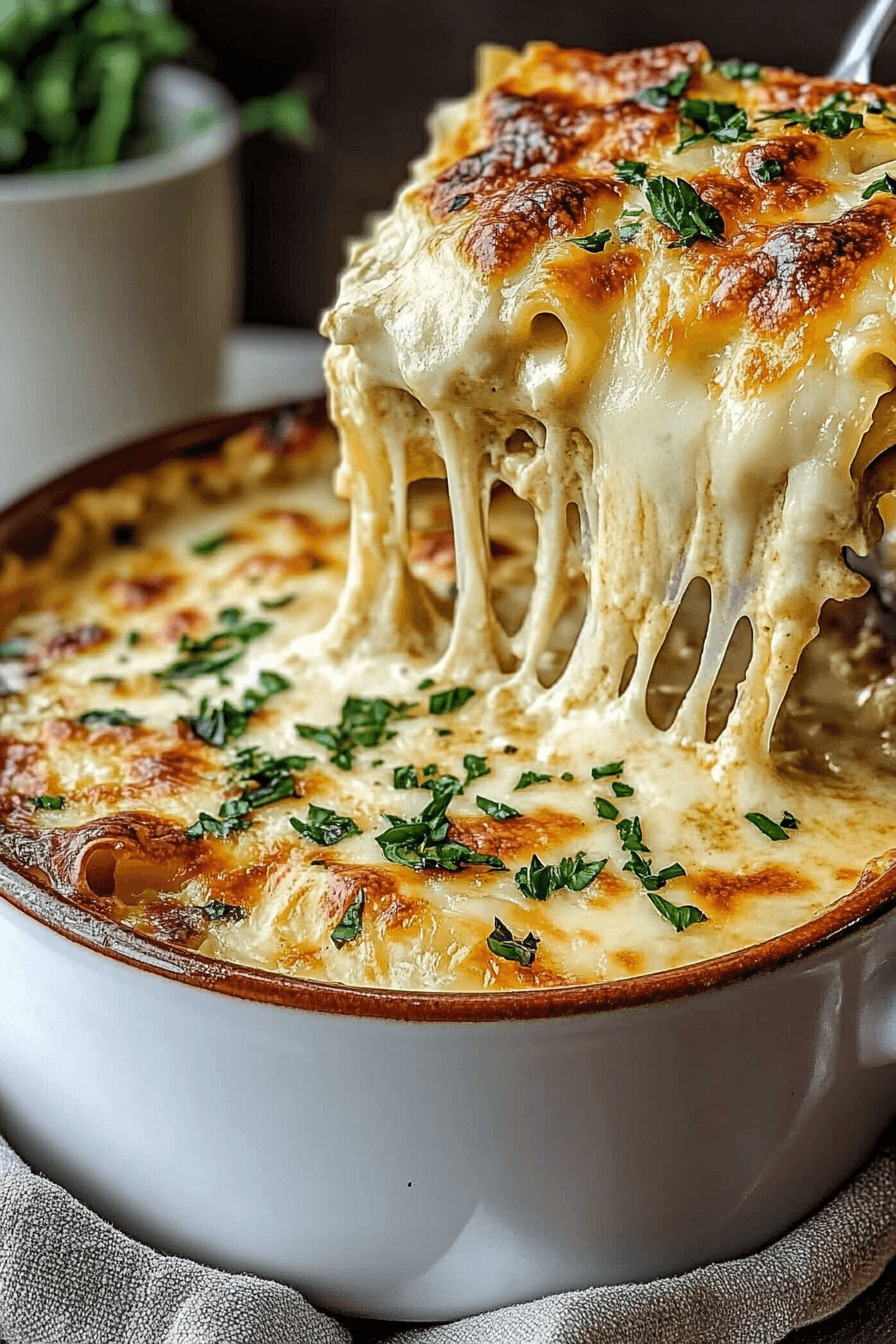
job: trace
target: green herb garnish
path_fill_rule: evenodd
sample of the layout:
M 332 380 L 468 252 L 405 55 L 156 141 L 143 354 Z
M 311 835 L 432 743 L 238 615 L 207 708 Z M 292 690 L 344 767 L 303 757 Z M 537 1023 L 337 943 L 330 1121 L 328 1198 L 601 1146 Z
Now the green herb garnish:
M 758 164 L 754 170 L 754 175 L 760 182 L 769 183 L 778 179 L 784 174 L 784 166 L 781 161 L 773 158 L 769 158 L 764 160 Z
M 237 922 L 245 918 L 248 912 L 243 906 L 229 904 L 213 899 L 198 908 L 211 920 Z
M 649 849 L 644 843 L 641 828 L 640 818 L 636 816 L 632 818 L 624 818 L 617 822 L 616 827 L 623 849 L 631 853 L 649 853 Z
M 21 659 L 27 656 L 29 648 L 29 642 L 23 638 L 17 638 L 0 642 L 0 659 Z
M 687 904 L 678 906 L 661 896 L 656 891 L 648 890 L 647 895 L 658 912 L 679 932 L 683 931 L 693 924 L 707 921 L 707 916 L 697 907 Z
M 448 207 L 448 212 L 453 213 L 462 209 L 472 201 L 472 195 L 466 193 L 462 193 L 453 197 Z
M 521 813 L 510 805 L 493 801 L 482 796 L 476 796 L 476 805 L 482 812 L 498 820 L 506 820 L 520 817 Z
M 788 829 L 774 821 L 763 813 L 751 812 L 745 816 L 751 823 L 772 841 L 780 841 L 789 839 Z
M 896 179 L 884 172 L 884 176 L 871 184 L 862 192 L 862 199 L 869 199 L 876 194 L 881 193 L 896 195 Z
M 530 966 L 535 958 L 539 939 L 530 931 L 522 941 L 515 938 L 505 924 L 496 917 L 494 931 L 486 940 L 490 951 L 501 958 L 518 963 L 523 966 Z
M 333 810 L 310 803 L 307 821 L 303 821 L 294 817 L 290 818 L 290 825 L 305 839 L 324 846 L 334 845 L 348 836 L 361 834 L 361 830 L 352 819 L 338 814 Z
M 611 231 L 606 229 L 598 232 L 593 232 L 586 236 L 572 238 L 568 241 L 585 251 L 591 253 L 599 253 L 603 251 L 612 237 Z
M 735 103 L 703 99 L 684 99 L 680 105 L 681 123 L 679 129 L 680 140 L 676 153 L 680 153 L 694 144 L 710 139 L 722 144 L 744 143 L 754 137 L 755 131 L 750 128 L 746 111 Z
M 203 640 L 195 640 L 182 635 L 177 650 L 183 656 L 168 667 L 152 675 L 167 685 L 179 680 L 192 679 L 205 675 L 216 675 L 221 685 L 227 684 L 223 673 L 242 656 L 248 644 L 271 630 L 271 623 L 263 621 L 242 622 L 242 612 L 237 608 L 227 608 L 219 613 L 220 629 Z
M 209 834 L 221 839 L 225 839 L 234 832 L 249 829 L 252 824 L 245 816 L 236 814 L 223 818 L 216 818 L 205 812 L 201 812 L 197 821 L 184 831 L 188 839 L 200 839 L 204 834 Z
M 638 101 L 645 102 L 650 106 L 661 110 L 665 108 L 674 100 L 679 98 L 684 92 L 691 77 L 692 69 L 688 67 L 663 85 L 649 88 L 642 91 L 636 95 Z
M 133 716 L 123 709 L 115 709 L 107 711 L 99 710 L 89 711 L 79 716 L 78 722 L 87 726 L 97 726 L 101 725 L 116 726 L 133 726 L 143 723 L 142 719 Z
M 562 773 L 560 777 L 563 782 L 574 782 L 574 776 L 572 772 L 567 771 L 567 772 Z
M 629 185 L 640 186 L 644 184 L 647 174 L 647 163 L 623 159 L 615 162 L 614 166 L 616 179 Z
M 230 541 L 232 535 L 228 532 L 220 532 L 211 535 L 192 544 L 190 549 L 193 554 L 200 556 L 207 556 L 212 554 Z
M 708 202 L 703 200 L 690 183 L 681 178 L 674 180 L 664 177 L 649 179 L 644 188 L 652 214 L 658 222 L 673 230 L 679 237 L 672 247 L 689 247 L 701 239 L 713 242 L 724 233 L 724 221 L 718 210 Z
M 126 636 L 126 643 L 128 647 L 135 647 L 140 641 L 141 637 L 140 632 L 131 629 Z
M 713 65 L 713 69 L 729 80 L 745 80 L 755 82 L 761 80 L 761 67 L 756 61 L 745 61 L 734 58 Z
M 61 810 L 64 806 L 64 797 L 56 795 L 40 795 L 31 799 L 32 804 L 35 808 L 43 810 Z
M 611 786 L 615 796 L 619 798 L 633 796 L 634 792 L 633 787 L 621 781 L 614 780 Z
M 362 930 L 362 918 L 366 895 L 362 888 L 346 909 L 339 924 L 332 930 L 330 937 L 335 946 L 339 949 L 360 937 Z
M 786 829 L 798 829 L 800 826 L 800 822 L 789 811 L 785 811 L 780 825 Z
M 592 779 L 598 779 L 615 776 L 622 774 L 624 767 L 624 762 L 620 761 L 608 763 L 602 766 L 592 768 L 591 773 Z
M 354 763 L 354 752 L 361 747 L 373 747 L 395 735 L 387 728 L 391 722 L 406 718 L 415 703 L 401 702 L 395 704 L 383 698 L 368 699 L 349 696 L 343 703 L 340 722 L 333 727 L 318 727 L 306 724 L 296 724 L 296 731 L 303 739 L 317 742 L 329 751 L 331 762 L 341 769 L 350 770 Z
M 399 790 L 406 790 L 420 787 L 420 785 L 415 768 L 411 765 L 395 767 L 393 771 L 393 786 Z
M 459 686 L 435 693 L 429 697 L 429 714 L 440 715 L 454 711 L 460 708 L 470 700 L 475 694 L 475 690 L 467 686 Z
M 389 814 L 385 814 L 391 825 L 375 839 L 387 860 L 413 869 L 440 868 L 455 872 L 466 864 L 482 864 L 502 870 L 505 866 L 498 856 L 476 853 L 466 844 L 448 839 L 450 823 L 445 813 L 456 791 L 451 787 L 434 786 L 432 799 L 418 816 L 407 819 Z
M 273 599 L 261 599 L 259 605 L 266 610 L 275 610 L 286 606 L 295 600 L 295 594 L 287 594 L 279 598 Z
M 594 800 L 594 806 L 599 816 L 604 819 L 615 821 L 619 815 L 619 810 L 612 802 L 602 797 L 598 796 Z
M 640 231 L 644 209 L 624 209 L 620 216 L 618 231 L 620 243 L 630 243 Z
M 557 865 L 546 865 L 533 853 L 529 866 L 517 870 L 515 880 L 522 894 L 529 899 L 544 901 L 555 892 L 564 888 L 574 891 L 580 891 L 592 883 L 607 864 L 607 859 L 585 863 L 583 850 L 572 857 L 563 858 Z
M 433 677 L 426 677 L 417 685 L 417 689 L 421 691 L 426 690 L 433 686 L 435 683 Z
M 474 780 L 490 773 L 490 769 L 487 764 L 486 758 L 472 754 L 466 754 L 463 759 L 463 765 L 467 773 L 463 783 L 463 790 Z
M 259 675 L 260 690 L 249 688 L 243 694 L 241 708 L 225 700 L 221 706 L 210 707 L 208 699 L 203 697 L 199 709 L 199 714 L 186 720 L 196 736 L 214 747 L 223 747 L 230 741 L 244 735 L 248 728 L 251 715 L 273 695 L 290 689 L 290 683 L 276 672 L 262 671 Z
M 783 120 L 786 127 L 802 126 L 814 133 L 826 135 L 830 138 L 841 139 L 864 125 L 863 114 L 846 110 L 843 105 L 855 101 L 854 96 L 847 91 L 841 91 L 826 98 L 817 112 L 813 113 L 803 112 L 791 107 L 779 110 L 771 110 L 761 115 L 761 120 Z
M 553 777 L 549 774 L 542 774 L 532 771 L 525 771 L 521 775 L 517 783 L 514 787 L 513 791 L 519 791 L 538 783 L 551 782 Z

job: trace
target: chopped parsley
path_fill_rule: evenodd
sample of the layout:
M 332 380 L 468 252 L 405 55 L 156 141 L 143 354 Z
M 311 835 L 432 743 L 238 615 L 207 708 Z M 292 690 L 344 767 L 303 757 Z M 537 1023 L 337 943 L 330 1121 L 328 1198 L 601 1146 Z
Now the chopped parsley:
M 646 180 L 647 172 L 647 164 L 643 162 L 623 159 L 615 162 L 615 175 L 618 180 L 629 185 L 642 186 Z
M 881 193 L 896 195 L 896 179 L 885 172 L 883 177 L 870 184 L 862 193 L 862 199 L 868 200 L 876 194 Z
M 0 659 L 21 659 L 27 656 L 29 647 L 28 641 L 23 638 L 16 638 L 0 642 Z
M 624 209 L 620 215 L 618 232 L 621 243 L 630 243 L 640 231 L 644 209 Z
M 213 899 L 198 908 L 211 920 L 237 922 L 245 918 L 248 913 L 246 909 L 238 905 L 229 904 Z
M 634 796 L 634 791 L 633 787 L 619 780 L 614 780 L 611 785 L 614 795 L 619 798 Z
M 592 780 L 621 775 L 624 768 L 624 762 L 619 761 L 617 762 L 611 762 L 604 765 L 592 768 L 591 773 Z
M 330 761 L 342 770 L 350 770 L 354 763 L 354 752 L 359 748 L 377 746 L 395 735 L 388 727 L 391 722 L 406 718 L 415 703 L 401 702 L 396 704 L 380 697 L 369 699 L 351 696 L 343 702 L 339 724 L 332 727 L 321 727 L 305 724 L 296 724 L 296 731 L 301 738 L 316 742 L 330 751 Z
M 290 689 L 290 683 L 276 672 L 262 671 L 259 675 L 260 690 L 249 688 L 243 694 L 241 708 L 225 700 L 220 706 L 211 707 L 207 697 L 203 697 L 199 709 L 199 714 L 186 720 L 196 736 L 212 746 L 223 747 L 230 741 L 244 735 L 248 728 L 251 715 L 273 695 Z
M 759 163 L 753 171 L 753 175 L 761 182 L 765 183 L 769 183 L 776 180 L 782 176 L 784 172 L 784 165 L 780 160 L 773 158 L 768 158 Z
M 260 606 L 266 610 L 275 610 L 286 606 L 295 600 L 295 594 L 287 594 L 278 598 L 272 599 L 264 599 L 260 600 Z
M 420 786 L 416 771 L 412 765 L 394 767 L 393 773 L 393 785 L 396 789 L 405 790 L 421 787 Z
M 417 816 L 407 819 L 389 814 L 385 814 L 390 826 L 375 838 L 384 856 L 388 861 L 415 869 L 439 868 L 457 872 L 466 864 L 483 864 L 496 869 L 504 869 L 505 865 L 497 856 L 477 853 L 464 843 L 448 839 L 450 824 L 446 814 L 455 790 L 450 787 L 434 787 L 432 799 Z
M 233 768 L 246 786 L 238 802 L 245 802 L 252 810 L 296 795 L 293 772 L 300 772 L 316 761 L 314 757 L 290 756 L 274 758 L 256 748 L 248 748 L 238 753 Z M 248 784 L 253 784 L 255 788 L 249 788 Z
M 225 531 L 213 534 L 192 544 L 190 548 L 191 552 L 198 556 L 209 556 L 231 540 L 230 532 Z
M 649 180 L 645 186 L 645 193 L 652 213 L 655 219 L 678 234 L 678 241 L 672 247 L 689 247 L 701 238 L 713 242 L 724 233 L 724 222 L 722 216 L 712 204 L 702 198 L 690 183 L 680 178 L 676 180 L 661 176 Z
M 702 99 L 683 99 L 679 109 L 682 120 L 679 127 L 680 142 L 675 153 L 680 153 L 691 146 L 710 138 L 720 144 L 733 144 L 746 142 L 756 134 L 749 126 L 746 110 L 731 102 Z
M 470 700 L 475 694 L 475 690 L 467 686 L 460 686 L 432 694 L 429 699 L 429 714 L 440 715 L 454 711 L 460 708 Z
M 334 845 L 343 839 L 351 835 L 361 834 L 361 830 L 352 819 L 338 814 L 333 810 L 310 803 L 306 822 L 294 817 L 290 818 L 290 825 L 305 839 L 317 844 L 327 846 Z
M 523 966 L 530 966 L 534 961 L 539 940 L 531 931 L 521 940 L 514 937 L 506 925 L 496 917 L 494 930 L 487 938 L 487 946 L 492 953 L 506 960 L 514 961 Z
M 225 839 L 233 832 L 248 829 L 252 823 L 242 815 L 234 815 L 223 818 L 216 818 L 205 812 L 200 812 L 199 817 L 185 832 L 186 837 L 190 839 L 200 839 L 204 834 L 209 834 L 221 839 Z
M 610 230 L 606 229 L 598 232 L 593 232 L 586 236 L 572 238 L 568 240 L 584 251 L 591 253 L 601 253 L 613 236 Z
M 789 812 L 785 812 L 780 825 L 764 814 L 757 812 L 746 813 L 746 819 L 751 823 L 772 841 L 780 841 L 790 839 L 788 831 L 799 827 L 799 822 Z
M 248 644 L 268 632 L 272 626 L 267 621 L 242 621 L 242 612 L 237 608 L 227 608 L 219 613 L 220 629 L 203 640 L 194 640 L 182 634 L 177 650 L 183 656 L 168 667 L 153 675 L 168 686 L 179 680 L 192 679 L 205 675 L 216 675 L 222 685 L 227 684 L 223 673 L 242 656 Z
M 567 772 L 562 773 L 560 778 L 564 782 L 574 782 L 574 776 L 572 772 L 567 771 Z
M 466 754 L 463 759 L 463 765 L 467 773 L 463 783 L 464 790 L 473 780 L 486 776 L 490 773 L 490 769 L 486 762 L 486 758 L 472 754 Z
M 663 85 L 651 87 L 640 92 L 637 96 L 638 101 L 646 103 L 650 106 L 661 110 L 667 107 L 672 101 L 681 97 L 690 81 L 692 70 L 689 66 Z
M 416 689 L 421 691 L 426 690 L 433 686 L 435 683 L 433 677 L 426 677 L 418 684 Z
M 346 909 L 338 925 L 332 930 L 330 937 L 335 946 L 339 949 L 360 937 L 362 930 L 362 918 L 366 895 L 362 888 Z
M 862 113 L 847 110 L 843 105 L 855 101 L 854 96 L 847 91 L 842 91 L 831 95 L 823 101 L 818 111 L 814 113 L 803 112 L 791 107 L 779 110 L 771 110 L 761 116 L 763 120 L 783 120 L 786 127 L 803 126 L 811 132 L 824 135 L 836 139 L 842 139 L 865 124 Z
M 578 892 L 591 884 L 604 868 L 608 860 L 606 859 L 585 863 L 584 851 L 580 851 L 573 857 L 565 857 L 556 865 L 545 864 L 533 853 L 530 864 L 516 872 L 515 881 L 523 895 L 529 899 L 544 901 L 555 892 L 564 888 Z
M 594 806 L 599 816 L 604 819 L 615 821 L 619 815 L 619 810 L 612 802 L 602 797 L 598 796 L 594 800 Z
M 649 848 L 644 844 L 641 827 L 640 818 L 636 816 L 632 818 L 624 818 L 617 822 L 616 827 L 623 849 L 631 853 L 649 853 Z
M 56 795 L 40 795 L 31 799 L 31 801 L 35 808 L 43 810 L 61 810 L 64 806 L 64 797 Z
M 97 710 L 89 711 L 79 716 L 78 722 L 86 726 L 97 726 L 101 725 L 116 726 L 134 726 L 142 723 L 142 719 L 133 716 L 123 709 L 115 709 L 111 710 Z
M 503 753 L 508 755 L 517 754 L 519 750 L 519 748 L 511 744 L 508 744 L 503 747 Z
M 679 906 L 663 897 L 653 890 L 648 890 L 647 894 L 652 903 L 659 913 L 674 927 L 677 932 L 682 932 L 693 924 L 708 921 L 705 913 L 695 906 L 687 904 Z
M 133 647 L 137 645 L 141 638 L 140 632 L 131 629 L 126 636 L 126 643 L 128 647 Z
M 713 65 L 713 69 L 729 80 L 744 80 L 755 82 L 761 80 L 761 66 L 756 61 L 744 61 L 737 58 L 733 58 Z
M 622 847 L 630 856 L 623 866 L 623 871 L 630 871 L 636 876 L 658 913 L 681 932 L 693 924 L 706 921 L 706 915 L 695 906 L 687 905 L 678 906 L 657 894 L 659 890 L 677 877 L 686 876 L 686 871 L 680 863 L 674 863 L 653 874 L 651 861 L 643 858 L 643 854 L 650 852 L 643 840 L 640 819 L 636 817 L 620 819 L 616 824 Z
M 472 198 L 470 194 L 463 193 L 454 196 L 448 208 L 449 213 L 457 212 L 469 204 Z
M 542 774 L 532 771 L 525 771 L 521 775 L 517 783 L 514 787 L 513 791 L 519 791 L 538 783 L 551 782 L 553 777 L 549 774 Z
M 520 812 L 508 804 L 493 801 L 482 796 L 476 796 L 476 805 L 482 812 L 498 820 L 507 820 L 522 816 Z

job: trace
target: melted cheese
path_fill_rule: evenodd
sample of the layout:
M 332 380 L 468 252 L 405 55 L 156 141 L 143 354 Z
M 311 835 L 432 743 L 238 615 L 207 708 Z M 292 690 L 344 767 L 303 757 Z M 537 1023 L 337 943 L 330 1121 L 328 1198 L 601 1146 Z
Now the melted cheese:
M 792 929 L 852 889 L 869 862 L 889 864 L 896 812 L 889 724 L 896 685 L 887 619 L 842 560 L 844 546 L 863 554 L 881 527 L 876 510 L 896 416 L 895 198 L 866 190 L 896 161 L 896 126 L 877 112 L 840 140 L 760 114 L 789 106 L 812 114 L 840 86 L 768 69 L 758 82 L 724 80 L 697 43 L 610 58 L 538 44 L 521 53 L 487 52 L 476 94 L 438 112 L 431 150 L 369 240 L 355 247 L 326 325 L 332 415 L 342 444 L 335 499 L 326 485 L 326 438 L 292 427 L 293 455 L 258 432 L 227 444 L 218 463 L 176 466 L 74 500 L 46 562 L 8 562 L 2 589 L 12 638 L 26 639 L 30 657 L 6 665 L 0 845 L 14 863 L 138 931 L 232 961 L 312 978 L 405 989 L 476 990 L 584 983 L 665 969 L 721 955 Z M 493 863 L 415 869 L 389 859 L 377 841 L 392 817 L 414 818 L 432 795 L 396 785 L 396 768 L 463 780 L 474 757 L 486 772 L 450 801 L 450 839 Z M 685 247 L 652 214 L 643 188 L 618 181 L 617 159 L 643 161 L 649 178 L 684 179 L 722 215 L 723 235 Z M 243 747 L 309 758 L 291 771 L 293 795 L 248 811 L 246 828 L 190 839 L 186 829 L 252 790 L 233 768 Z M 725 100 L 745 108 L 755 135 L 735 145 L 705 140 L 678 153 L 678 109 L 638 97 L 690 69 L 687 97 Z M 347 696 L 379 696 L 411 705 L 342 770 L 320 734 L 297 738 L 294 725 L 335 726 Z M 223 674 L 167 683 L 156 674 L 176 659 L 179 638 L 208 639 L 228 606 L 259 626 Z M 200 740 L 188 720 L 258 688 L 268 670 L 290 682 L 251 711 L 242 735 L 222 747 Z M 577 856 L 607 864 L 587 885 L 531 900 L 515 875 L 537 858 L 550 865 Z M 654 903 L 621 841 L 637 816 L 654 872 L 679 864 Z M 352 819 L 355 831 L 327 845 L 296 834 L 313 804 Z M 498 955 L 487 942 L 496 920 L 539 943 L 529 966 Z M 433 714 L 427 685 L 475 691 L 460 709 Z M 790 812 L 802 823 L 774 842 L 746 818 Z M 706 915 L 679 933 L 662 911 L 663 899 Z M 480 794 L 522 814 L 501 821 L 476 806 Z M 331 937 L 364 897 L 360 934 Z M 137 525 L 138 545 L 114 545 L 115 527 Z M 124 707 L 136 723 L 81 720 Z M 573 240 L 609 231 L 600 253 Z M 844 86 L 853 101 L 895 93 Z M 59 811 L 34 808 L 40 794 L 63 797 Z M 214 534 L 226 539 L 198 556 L 190 546 Z M 615 782 L 591 769 L 622 760 Z M 638 236 L 622 243 L 619 228 L 635 219 Z

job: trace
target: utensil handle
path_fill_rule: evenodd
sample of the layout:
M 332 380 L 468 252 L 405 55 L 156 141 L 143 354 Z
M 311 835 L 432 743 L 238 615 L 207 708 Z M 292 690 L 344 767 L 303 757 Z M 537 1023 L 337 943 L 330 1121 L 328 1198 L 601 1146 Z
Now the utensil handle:
M 868 83 L 871 77 L 871 63 L 896 18 L 896 0 L 869 0 L 847 31 L 834 62 L 828 72 L 830 77 L 839 80 Z

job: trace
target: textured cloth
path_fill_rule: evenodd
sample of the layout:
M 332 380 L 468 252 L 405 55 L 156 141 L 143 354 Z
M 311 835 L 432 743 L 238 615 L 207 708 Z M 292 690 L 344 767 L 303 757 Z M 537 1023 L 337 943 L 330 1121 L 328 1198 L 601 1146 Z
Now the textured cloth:
M 896 1133 L 890 1133 L 868 1166 L 814 1215 L 770 1247 L 749 1257 L 700 1269 L 673 1279 L 568 1293 L 444 1325 L 404 1328 L 338 1321 L 313 1308 L 297 1291 L 268 1281 L 212 1270 L 183 1259 L 161 1255 L 124 1236 L 45 1178 L 36 1175 L 0 1140 L 0 1337 L 7 1344 L 362 1344 L 574 1344 L 770 1344 L 841 1309 L 877 1279 L 896 1250 Z

